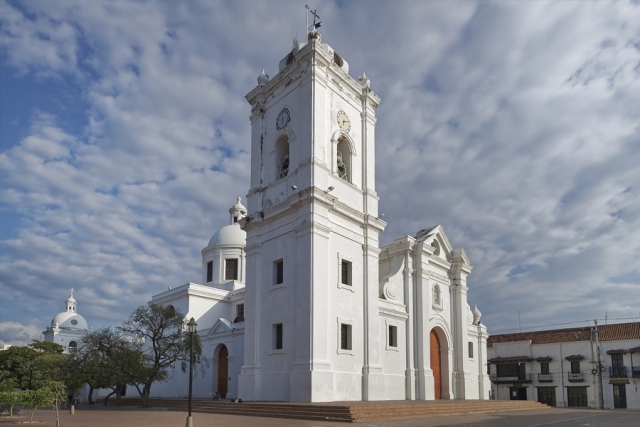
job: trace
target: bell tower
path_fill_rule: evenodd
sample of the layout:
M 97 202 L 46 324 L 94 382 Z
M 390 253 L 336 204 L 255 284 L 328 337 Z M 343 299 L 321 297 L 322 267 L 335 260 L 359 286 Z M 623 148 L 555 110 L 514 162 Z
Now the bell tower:
M 375 110 L 380 102 L 365 75 L 356 80 L 349 76 L 349 64 L 326 43 L 322 43 L 320 33 L 314 30 L 308 36 L 306 43 L 294 43 L 293 49 L 280 61 L 278 74 L 271 79 L 263 72 L 258 78 L 258 84 L 246 97 L 251 106 L 251 178 L 247 201 L 247 216 L 239 222 L 247 234 L 247 263 L 244 364 L 241 371 L 239 397 L 246 400 L 322 401 L 349 400 L 375 400 L 383 398 L 384 386 L 380 358 L 381 335 L 378 317 L 378 236 L 387 224 L 378 217 L 378 197 L 375 191 Z

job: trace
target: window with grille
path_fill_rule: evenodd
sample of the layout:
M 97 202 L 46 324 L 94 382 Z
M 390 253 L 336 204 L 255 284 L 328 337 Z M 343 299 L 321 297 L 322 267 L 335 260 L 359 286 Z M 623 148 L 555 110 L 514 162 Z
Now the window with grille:
M 226 259 L 225 262 L 225 280 L 238 280 L 238 259 Z
M 567 387 L 567 397 L 569 407 L 588 407 L 587 396 L 587 387 Z
M 613 367 L 619 367 L 624 366 L 623 359 L 623 354 L 617 353 L 613 353 L 615 354 L 611 354 L 612 364 Z
M 546 375 L 550 374 L 549 367 L 549 362 L 541 362 L 540 364 L 541 374 Z
M 474 349 L 473 342 L 468 342 L 468 350 L 469 358 L 473 358 L 474 356 Z
M 352 263 L 348 261 L 343 259 L 341 262 L 341 283 L 345 285 L 350 285 L 352 284 L 351 277 L 352 276 L 351 267 Z
M 237 307 L 237 317 L 240 318 L 244 318 L 244 304 L 238 304 Z
M 213 279 L 213 261 L 209 261 L 207 264 L 207 282 L 211 282 Z
M 507 363 L 503 364 L 501 363 L 496 365 L 497 371 L 497 377 L 518 377 L 519 373 L 519 365 L 516 363 Z
M 556 392 L 555 387 L 537 387 L 538 395 L 538 402 L 552 406 L 556 406 Z
M 580 361 L 571 361 L 571 374 L 580 374 L 581 370 L 580 369 Z

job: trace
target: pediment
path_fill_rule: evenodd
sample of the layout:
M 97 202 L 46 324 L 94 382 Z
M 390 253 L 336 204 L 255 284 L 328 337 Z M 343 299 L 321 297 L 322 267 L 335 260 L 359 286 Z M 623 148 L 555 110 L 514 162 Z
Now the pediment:
M 418 242 L 424 241 L 427 244 L 433 246 L 436 241 L 442 254 L 435 254 L 446 260 L 451 260 L 451 255 L 453 248 L 441 225 L 437 225 L 437 226 L 421 230 L 421 231 L 417 233 L 415 237 Z
M 228 333 L 232 331 L 233 329 L 231 322 L 224 318 L 219 318 L 207 333 L 207 335 L 214 335 Z

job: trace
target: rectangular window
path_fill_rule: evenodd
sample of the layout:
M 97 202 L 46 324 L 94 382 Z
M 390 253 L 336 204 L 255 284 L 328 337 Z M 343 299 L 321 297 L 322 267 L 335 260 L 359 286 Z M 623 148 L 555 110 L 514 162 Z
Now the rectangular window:
M 623 359 L 623 354 L 617 353 L 613 353 L 615 354 L 611 354 L 612 364 L 613 367 L 619 367 L 624 366 Z
M 273 348 L 274 350 L 278 350 L 283 349 L 283 326 L 280 322 L 280 324 L 274 324 L 273 327 Z
M 341 350 L 352 350 L 352 337 L 351 330 L 352 326 L 348 324 L 341 324 L 340 327 L 340 346 Z
M 238 304 L 237 307 L 237 317 L 240 318 L 244 319 L 244 304 Z
M 571 361 L 571 374 L 579 374 L 581 373 L 580 366 L 580 361 Z
M 207 282 L 211 282 L 213 279 L 213 261 L 209 261 L 207 264 Z
M 238 280 L 238 259 L 225 259 L 225 280 Z
M 388 334 L 389 332 L 389 346 L 392 347 L 397 347 L 397 327 L 395 326 L 391 326 L 390 324 Z
M 540 365 L 541 372 L 540 373 L 544 375 L 548 375 L 550 373 L 549 368 L 549 362 L 541 362 Z
M 519 377 L 519 365 L 516 363 L 508 363 L 504 364 L 500 363 L 502 364 L 497 364 L 497 377 Z
M 474 356 L 474 349 L 473 342 L 468 342 L 468 350 L 469 358 L 473 358 Z
M 284 277 L 283 260 L 281 259 L 279 260 L 274 262 L 274 283 L 275 285 L 282 284 L 284 281 Z
M 345 285 L 351 285 L 352 283 L 351 278 L 352 274 L 351 269 L 352 263 L 348 261 L 343 259 L 341 262 L 341 283 Z

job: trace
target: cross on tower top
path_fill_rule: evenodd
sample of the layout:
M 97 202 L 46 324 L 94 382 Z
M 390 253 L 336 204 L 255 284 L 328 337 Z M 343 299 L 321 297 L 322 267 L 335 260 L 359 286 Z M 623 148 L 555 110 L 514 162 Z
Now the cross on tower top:
M 309 6 L 310 5 L 305 5 L 306 11 L 307 11 L 306 15 L 307 19 L 307 33 L 310 33 L 321 26 L 321 21 L 319 21 L 320 18 L 318 14 L 317 15 L 317 10 L 311 10 Z M 309 14 L 310 12 L 313 16 L 313 24 L 309 26 Z M 317 24 L 316 20 L 318 20 Z

